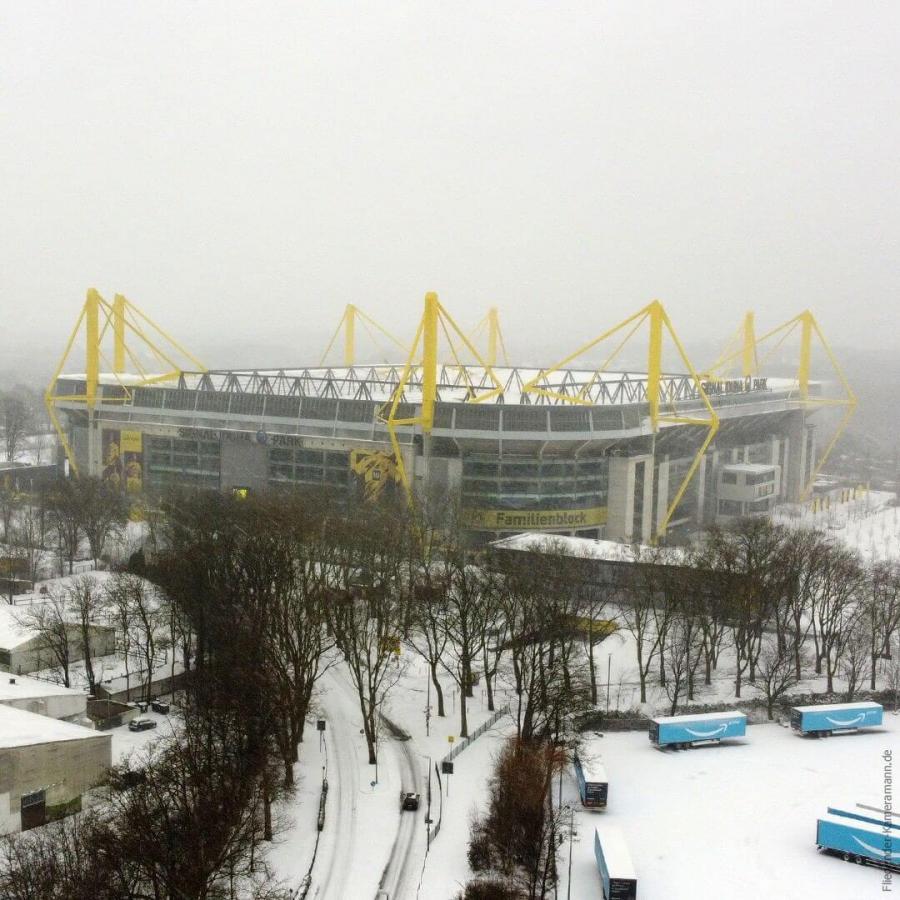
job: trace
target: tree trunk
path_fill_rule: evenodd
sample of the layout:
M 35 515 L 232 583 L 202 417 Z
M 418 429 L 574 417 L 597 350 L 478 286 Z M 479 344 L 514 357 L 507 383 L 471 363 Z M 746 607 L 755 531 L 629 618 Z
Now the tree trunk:
M 466 706 L 466 697 L 465 692 L 461 691 L 460 694 L 460 737 L 468 737 L 467 709 Z
M 598 693 L 596 677 L 596 669 L 593 651 L 594 648 L 592 636 L 589 636 L 588 649 L 588 659 L 589 675 L 591 695 L 591 703 L 594 708 L 598 705 Z
M 437 715 L 440 717 L 445 717 L 445 708 L 443 691 L 437 673 L 437 662 L 433 662 L 430 667 L 432 684 L 435 690 L 437 701 Z

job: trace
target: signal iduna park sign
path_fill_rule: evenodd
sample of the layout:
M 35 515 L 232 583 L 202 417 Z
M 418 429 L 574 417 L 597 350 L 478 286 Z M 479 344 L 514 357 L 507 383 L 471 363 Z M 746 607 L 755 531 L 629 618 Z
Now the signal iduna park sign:
M 591 508 L 560 510 L 510 510 L 467 508 L 463 510 L 463 524 L 469 528 L 500 531 L 557 528 L 579 528 L 603 525 L 607 520 L 607 507 L 589 507 Z

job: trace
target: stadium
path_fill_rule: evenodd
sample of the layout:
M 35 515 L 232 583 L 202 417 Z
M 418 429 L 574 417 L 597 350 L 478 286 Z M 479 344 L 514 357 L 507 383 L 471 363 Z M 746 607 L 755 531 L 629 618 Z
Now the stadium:
M 355 361 L 355 326 L 370 324 L 389 334 L 355 307 L 348 307 L 338 329 L 344 336 L 344 364 L 278 369 L 207 369 L 120 294 L 110 303 L 91 289 L 45 397 L 71 471 L 103 477 L 124 492 L 161 491 L 173 485 L 242 493 L 278 489 L 326 489 L 338 495 L 374 498 L 386 491 L 405 491 L 413 502 L 436 491 L 458 501 L 465 529 L 474 545 L 522 531 L 542 531 L 631 542 L 674 540 L 709 523 L 769 512 L 777 502 L 804 500 L 857 401 L 812 314 L 806 311 L 757 339 L 750 313 L 718 361 L 699 372 L 690 362 L 663 306 L 655 301 L 559 361 L 538 369 L 496 364 L 502 339 L 494 310 L 487 318 L 487 347 L 462 332 L 435 294 L 428 294 L 411 347 L 391 338 L 399 346 L 395 363 L 361 364 Z M 794 377 L 766 375 L 766 363 L 775 353 L 782 369 L 789 336 L 800 340 Z M 638 343 L 644 371 L 615 369 L 626 344 Z M 812 379 L 813 348 L 823 351 L 830 378 Z

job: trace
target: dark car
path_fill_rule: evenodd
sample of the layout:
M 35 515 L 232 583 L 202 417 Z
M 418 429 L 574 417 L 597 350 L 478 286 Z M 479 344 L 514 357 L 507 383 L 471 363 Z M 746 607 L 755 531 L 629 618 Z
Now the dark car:
M 129 730 L 136 732 L 139 731 L 150 730 L 157 727 L 157 722 L 151 719 L 145 718 L 137 718 L 130 721 L 128 725 Z
M 401 809 L 404 811 L 414 811 L 419 809 L 420 796 L 418 793 L 410 792 L 405 792 L 401 794 Z
M 170 709 L 170 702 L 159 700 L 154 700 L 151 704 L 151 709 L 155 712 L 163 714 L 169 713 Z

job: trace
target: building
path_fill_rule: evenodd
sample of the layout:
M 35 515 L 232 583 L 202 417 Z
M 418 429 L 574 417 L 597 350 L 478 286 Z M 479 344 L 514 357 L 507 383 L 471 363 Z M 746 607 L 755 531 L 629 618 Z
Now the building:
M 112 735 L 6 705 L 0 704 L 0 834 L 29 829 L 80 810 L 83 793 L 102 780 L 112 763 Z
M 52 648 L 51 641 L 34 628 L 26 623 L 26 617 L 31 606 L 11 606 L 0 603 L 0 672 L 8 672 L 20 675 L 59 667 L 59 660 Z M 93 623 L 90 627 L 92 657 L 106 656 L 115 652 L 115 628 Z M 76 662 L 84 658 L 80 627 L 73 623 L 66 623 L 69 662 Z M 35 601 L 35 607 L 46 601 Z
M 0 675 L 0 704 L 57 719 L 81 723 L 87 719 L 87 693 L 81 691 L 27 676 L 4 673 Z
M 73 467 L 107 479 L 124 490 L 162 490 L 173 484 L 233 492 L 310 488 L 369 496 L 404 487 L 415 495 L 444 491 L 458 501 L 472 542 L 483 543 L 512 533 L 535 530 L 623 541 L 648 541 L 699 527 L 735 510 L 802 498 L 822 462 L 820 426 L 836 401 L 827 397 L 824 384 L 810 379 L 808 351 L 795 378 L 777 378 L 757 371 L 751 321 L 744 339 L 744 377 L 698 376 L 679 346 L 684 369 L 670 374 L 661 368 L 661 338 L 672 325 L 656 301 L 622 324 L 650 321 L 651 338 L 648 371 L 615 372 L 561 364 L 544 369 L 437 363 L 437 336 L 447 311 L 429 294 L 416 342 L 407 364 L 175 371 L 161 377 L 126 373 L 124 345 L 115 351 L 122 367 L 107 375 L 99 372 L 100 353 L 87 352 L 88 374 L 63 374 L 50 386 L 55 408 L 65 422 L 60 432 Z M 125 333 L 128 320 L 126 300 L 115 307 L 90 293 L 83 314 L 98 327 L 106 314 L 110 332 Z M 775 489 L 763 498 L 746 479 L 730 484 L 736 466 L 767 466 Z M 808 312 L 785 324 L 802 328 L 806 351 L 818 327 Z
M 718 472 L 716 522 L 726 522 L 732 519 L 751 516 L 769 515 L 780 496 L 780 483 L 781 467 L 773 464 L 753 463 L 734 463 L 721 466 Z

